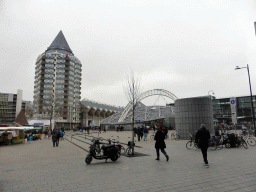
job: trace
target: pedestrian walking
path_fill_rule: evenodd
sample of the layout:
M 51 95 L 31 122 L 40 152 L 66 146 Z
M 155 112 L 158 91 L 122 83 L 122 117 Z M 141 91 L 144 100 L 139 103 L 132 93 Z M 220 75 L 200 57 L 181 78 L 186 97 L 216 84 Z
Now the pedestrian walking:
M 147 127 L 144 127 L 143 131 L 144 133 L 144 141 L 147 141 L 148 129 Z
M 55 147 L 55 144 L 58 148 L 57 136 L 57 132 L 55 130 L 52 134 L 52 137 L 53 147 Z
M 103 130 L 106 134 L 106 127 L 104 125 Z
M 197 144 L 199 148 L 201 148 L 202 153 L 204 161 L 205 167 L 209 168 L 209 164 L 207 159 L 207 155 L 208 143 L 210 138 L 210 134 L 209 130 L 207 130 L 204 124 L 201 124 L 200 128 L 197 132 L 195 136 L 195 141 Z
M 140 127 L 138 127 L 137 130 L 138 141 L 140 141 L 140 133 L 141 135 L 140 131 Z
M 101 127 L 99 125 L 99 133 L 101 133 Z
M 50 141 L 51 134 L 52 134 L 50 130 L 48 130 L 48 138 Z
M 164 142 L 165 137 L 164 133 L 162 131 L 161 126 L 156 133 L 154 139 L 156 141 L 155 145 L 157 157 L 156 160 L 160 160 L 160 155 L 159 150 L 161 150 L 161 152 L 165 155 L 166 159 L 167 162 L 169 159 L 169 157 L 164 149 L 166 148 L 165 140 Z
M 60 132 L 57 128 L 56 133 L 57 131 L 57 146 L 58 148 L 60 138 L 61 134 L 60 136 Z
M 61 129 L 60 135 L 60 139 L 61 141 L 64 140 L 64 133 Z
M 134 136 L 135 138 L 137 133 L 137 128 L 135 127 L 133 128 Z
M 144 133 L 143 132 L 144 126 L 142 124 L 142 127 L 140 129 L 140 136 L 142 140 Z

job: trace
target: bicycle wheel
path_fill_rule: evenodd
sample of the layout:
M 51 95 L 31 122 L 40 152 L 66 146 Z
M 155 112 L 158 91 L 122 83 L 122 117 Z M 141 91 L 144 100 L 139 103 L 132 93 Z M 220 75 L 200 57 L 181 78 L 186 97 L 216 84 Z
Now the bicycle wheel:
M 212 150 L 216 150 L 217 148 L 216 142 L 212 140 L 210 140 L 209 143 L 209 148 Z
M 129 157 L 132 155 L 132 148 L 130 147 L 129 146 L 126 150 L 126 156 Z
M 154 135 L 151 135 L 150 137 L 153 141 L 154 139 Z
M 256 143 L 255 139 L 251 138 L 249 138 L 246 140 L 249 145 L 251 146 L 255 146 L 256 144 Z
M 186 148 L 189 149 L 193 149 L 194 147 L 194 142 L 192 141 L 188 141 L 186 144 Z
M 177 133 L 175 139 L 177 142 L 180 138 L 180 137 Z
M 175 135 L 173 134 L 171 134 L 171 140 L 175 139 Z

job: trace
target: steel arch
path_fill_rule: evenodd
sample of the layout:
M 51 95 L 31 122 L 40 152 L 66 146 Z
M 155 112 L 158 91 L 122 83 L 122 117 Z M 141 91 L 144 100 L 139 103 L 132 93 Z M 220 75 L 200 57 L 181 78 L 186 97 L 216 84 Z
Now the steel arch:
M 139 102 L 144 99 L 151 96 L 158 95 L 164 96 L 169 98 L 173 100 L 174 102 L 177 98 L 178 99 L 174 94 L 166 90 L 162 89 L 155 89 L 147 91 L 146 91 L 139 95 L 138 99 L 137 101 Z M 123 121 L 130 110 L 131 110 L 132 106 L 132 102 L 129 102 L 125 108 L 118 121 L 119 122 L 123 122 Z

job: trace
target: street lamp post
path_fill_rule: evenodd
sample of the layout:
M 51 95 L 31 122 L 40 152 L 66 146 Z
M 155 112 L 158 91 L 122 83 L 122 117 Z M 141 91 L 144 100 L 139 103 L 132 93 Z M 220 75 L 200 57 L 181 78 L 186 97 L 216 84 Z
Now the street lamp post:
M 255 122 L 255 118 L 254 109 L 252 95 L 251 83 L 250 79 L 249 66 L 247 63 L 247 67 L 240 67 L 236 66 L 235 70 L 242 69 L 243 68 L 247 68 L 248 73 L 249 85 L 250 89 L 251 103 L 252 117 L 254 131 L 255 137 L 256 135 Z

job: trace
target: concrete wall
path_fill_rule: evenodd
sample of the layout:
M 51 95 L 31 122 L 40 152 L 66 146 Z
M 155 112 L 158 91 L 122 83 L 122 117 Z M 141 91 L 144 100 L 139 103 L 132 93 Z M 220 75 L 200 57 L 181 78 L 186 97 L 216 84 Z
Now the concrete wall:
M 179 99 L 175 101 L 175 122 L 176 130 L 180 136 L 181 139 L 190 139 L 189 134 L 190 133 L 194 134 L 193 133 L 197 130 L 199 129 L 201 124 L 205 124 L 207 129 L 213 134 L 214 130 L 213 123 L 213 115 L 212 102 L 211 98 L 207 97 L 194 97 L 196 98 L 191 98 Z

